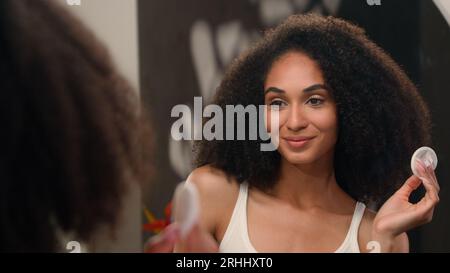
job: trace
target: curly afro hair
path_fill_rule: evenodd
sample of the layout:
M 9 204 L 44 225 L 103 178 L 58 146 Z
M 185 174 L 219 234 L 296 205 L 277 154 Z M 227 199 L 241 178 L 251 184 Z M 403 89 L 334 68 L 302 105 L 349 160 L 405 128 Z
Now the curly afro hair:
M 72 239 L 89 242 L 99 227 L 110 227 L 111 235 L 115 234 L 114 229 L 122 203 L 122 197 L 131 182 L 148 177 L 147 150 L 142 145 L 147 146 L 143 116 L 136 93 L 115 69 L 105 48 L 84 25 L 66 10 L 52 1 L 42 0 L 0 0 L 0 176 L 0 252 L 50 252 L 62 250 L 61 235 L 70 234 Z
M 430 115 L 427 107 L 413 83 L 394 60 L 366 36 L 364 30 L 341 19 L 310 14 L 291 16 L 279 26 L 266 32 L 262 40 L 234 61 L 227 71 L 212 102 L 225 109 L 225 105 L 264 105 L 264 83 L 266 75 L 274 61 L 288 51 L 301 51 L 317 62 L 323 73 L 327 85 L 331 87 L 331 93 L 337 105 L 339 130 L 334 162 L 336 179 L 341 188 L 356 200 L 378 204 L 391 194 L 411 173 L 409 165 L 410 157 L 416 148 L 430 144 Z M 260 141 L 209 141 L 203 140 L 195 143 L 195 167 L 209 164 L 224 171 L 235 178 L 239 183 L 246 181 L 251 185 L 260 188 L 269 188 L 277 181 L 280 164 L 280 155 L 278 151 L 270 152 L 260 152 Z

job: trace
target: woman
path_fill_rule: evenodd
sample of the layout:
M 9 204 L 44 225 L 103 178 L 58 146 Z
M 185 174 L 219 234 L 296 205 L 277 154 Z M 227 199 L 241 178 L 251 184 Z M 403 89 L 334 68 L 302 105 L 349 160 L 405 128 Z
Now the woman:
M 140 111 L 137 95 L 114 67 L 105 48 L 82 23 L 54 2 L 45 0 L 1 0 L 0 6 L 0 121 L 2 128 L 0 132 L 0 252 L 50 252 L 67 251 L 64 238 L 89 243 L 100 227 L 106 228 L 114 235 L 115 226 L 122 203 L 122 197 L 130 183 L 148 179 L 148 139 Z
M 431 220 L 438 197 L 439 187 L 433 170 L 418 163 L 420 177 L 410 176 L 409 161 L 416 148 L 430 144 L 430 117 L 426 106 L 413 84 L 402 70 L 386 53 L 367 38 L 363 30 L 340 19 L 315 15 L 297 15 L 289 18 L 279 26 L 267 33 L 261 41 L 234 62 L 226 73 L 213 102 L 225 109 L 225 105 L 267 105 L 269 114 L 277 111 L 279 118 L 279 148 L 273 152 L 260 152 L 259 141 L 200 141 L 196 147 L 196 167 L 187 180 L 196 185 L 200 194 L 202 212 L 199 224 L 204 233 L 215 239 L 221 252 L 366 252 L 375 244 L 383 252 L 406 252 L 410 249 L 406 232 Z M 410 204 L 407 197 L 423 183 L 427 193 L 418 204 Z M 177 251 L 191 251 L 190 242 L 179 242 Z M 366 208 L 368 203 L 382 205 L 377 213 Z

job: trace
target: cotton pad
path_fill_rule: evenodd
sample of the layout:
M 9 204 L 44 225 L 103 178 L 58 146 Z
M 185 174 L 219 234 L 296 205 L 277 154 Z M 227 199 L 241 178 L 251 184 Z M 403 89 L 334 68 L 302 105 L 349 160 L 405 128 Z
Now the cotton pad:
M 434 150 L 429 147 L 422 147 L 417 150 L 414 153 L 411 160 L 411 167 L 413 174 L 419 177 L 419 173 L 416 169 L 416 161 L 421 161 L 426 167 L 431 166 L 432 166 L 433 170 L 436 169 L 438 161 L 437 156 Z
M 197 189 L 195 185 L 191 183 L 187 183 L 183 182 L 177 186 L 174 196 L 174 221 L 179 225 L 180 229 L 180 234 L 183 239 L 190 231 L 194 225 L 199 219 L 200 208 L 199 201 L 198 193 Z

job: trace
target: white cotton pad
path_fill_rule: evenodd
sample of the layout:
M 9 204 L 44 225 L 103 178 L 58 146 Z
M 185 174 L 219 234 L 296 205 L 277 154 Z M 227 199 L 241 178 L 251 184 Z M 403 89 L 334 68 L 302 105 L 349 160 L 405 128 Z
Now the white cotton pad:
M 422 147 L 417 150 L 414 153 L 411 159 L 411 167 L 413 174 L 419 177 L 418 171 L 416 169 L 416 161 L 420 161 L 426 166 L 432 166 L 433 170 L 436 169 L 438 161 L 437 156 L 434 150 L 428 147 Z
M 174 207 L 173 211 L 174 221 L 179 225 L 180 229 L 181 237 L 184 238 L 190 231 L 194 225 L 199 219 L 200 208 L 199 201 L 198 193 L 197 189 L 195 185 L 191 183 L 187 183 L 183 182 L 177 186 L 174 196 Z

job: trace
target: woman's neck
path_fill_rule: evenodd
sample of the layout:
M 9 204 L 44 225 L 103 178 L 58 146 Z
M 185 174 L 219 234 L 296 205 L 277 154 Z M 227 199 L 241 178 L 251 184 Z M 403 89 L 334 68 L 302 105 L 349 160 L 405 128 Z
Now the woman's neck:
M 320 208 L 334 210 L 337 202 L 343 205 L 347 204 L 353 206 L 354 202 L 337 184 L 334 172 L 333 160 L 333 156 L 329 155 L 310 164 L 294 165 L 283 158 L 281 162 L 279 179 L 274 187 L 267 193 L 272 196 L 284 201 L 295 207 L 306 210 Z

